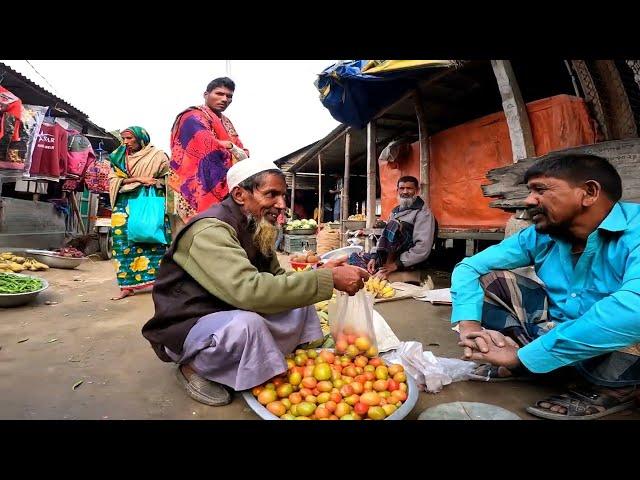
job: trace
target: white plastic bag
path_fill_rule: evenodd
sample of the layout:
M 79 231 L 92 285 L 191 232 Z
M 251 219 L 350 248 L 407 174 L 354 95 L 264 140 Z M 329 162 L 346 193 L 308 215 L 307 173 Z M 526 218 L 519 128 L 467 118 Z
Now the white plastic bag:
M 407 374 L 413 378 L 419 389 L 423 389 L 430 393 L 438 393 L 444 386 L 456 381 L 467 380 L 468 376 L 478 365 L 473 362 L 448 358 L 435 357 L 431 351 L 424 351 L 421 342 L 401 342 L 397 350 L 381 356 L 386 363 L 399 363 L 403 365 Z
M 371 358 L 379 355 L 373 323 L 373 296 L 361 288 L 353 297 L 341 291 L 336 296 L 336 301 L 329 304 L 329 322 L 332 335 L 335 341 L 335 353 L 347 355 L 352 359 L 361 354 Z

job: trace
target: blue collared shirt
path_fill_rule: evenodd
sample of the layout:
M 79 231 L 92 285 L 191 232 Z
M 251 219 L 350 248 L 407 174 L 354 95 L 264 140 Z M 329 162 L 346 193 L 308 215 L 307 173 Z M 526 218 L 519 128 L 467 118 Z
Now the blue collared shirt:
M 533 373 L 543 373 L 640 342 L 640 204 L 618 202 L 594 232 L 588 236 L 586 247 L 575 266 L 571 257 L 571 244 L 538 232 L 531 226 L 493 246 L 459 263 L 453 271 L 451 292 L 453 303 L 452 322 L 481 319 L 484 294 L 479 281 L 479 277 L 493 270 L 504 270 L 533 265 L 539 278 L 544 282 L 549 300 L 549 317 L 558 325 L 518 351 L 519 360 Z

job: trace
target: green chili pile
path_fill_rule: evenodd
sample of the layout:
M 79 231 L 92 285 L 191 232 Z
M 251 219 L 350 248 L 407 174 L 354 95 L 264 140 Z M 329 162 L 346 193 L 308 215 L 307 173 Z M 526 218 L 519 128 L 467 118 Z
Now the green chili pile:
M 8 294 L 29 293 L 41 289 L 43 284 L 41 280 L 33 277 L 22 276 L 9 273 L 0 273 L 0 294 Z

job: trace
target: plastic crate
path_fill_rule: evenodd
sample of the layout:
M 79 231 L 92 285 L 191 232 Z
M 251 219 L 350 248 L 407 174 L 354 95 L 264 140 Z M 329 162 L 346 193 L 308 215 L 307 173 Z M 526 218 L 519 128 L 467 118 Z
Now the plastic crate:
M 284 234 L 284 251 L 287 253 L 300 252 L 304 250 L 304 249 L 316 252 L 316 235 L 292 235 Z

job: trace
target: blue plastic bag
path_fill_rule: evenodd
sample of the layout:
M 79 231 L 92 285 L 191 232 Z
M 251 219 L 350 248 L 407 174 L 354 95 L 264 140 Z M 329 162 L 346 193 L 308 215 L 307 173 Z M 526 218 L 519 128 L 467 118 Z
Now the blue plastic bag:
M 157 195 L 154 187 L 141 187 L 141 190 L 137 198 L 129 200 L 128 237 L 129 242 L 134 243 L 167 244 L 165 228 L 165 198 Z

